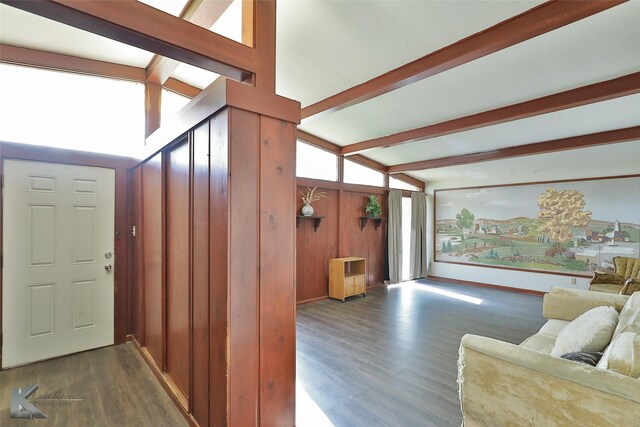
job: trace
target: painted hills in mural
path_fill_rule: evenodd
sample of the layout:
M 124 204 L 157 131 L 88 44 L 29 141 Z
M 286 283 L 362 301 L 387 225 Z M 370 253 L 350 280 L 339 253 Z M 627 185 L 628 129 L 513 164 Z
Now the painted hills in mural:
M 436 261 L 465 263 L 498 267 L 589 275 L 596 269 L 613 269 L 613 256 L 640 257 L 640 178 L 608 180 L 608 194 L 593 193 L 588 187 L 601 187 L 593 182 L 566 183 L 555 185 L 523 185 L 495 188 L 437 191 L 436 196 L 435 245 Z M 616 186 L 610 184 L 625 184 L 620 193 L 625 196 L 617 201 Z M 609 214 L 610 218 L 596 216 Z M 629 189 L 636 199 L 630 198 Z

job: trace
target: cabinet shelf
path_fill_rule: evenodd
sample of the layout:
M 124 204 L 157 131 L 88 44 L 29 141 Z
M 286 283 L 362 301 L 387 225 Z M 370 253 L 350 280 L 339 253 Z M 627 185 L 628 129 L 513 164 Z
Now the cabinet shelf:
M 329 297 L 340 300 L 344 302 L 347 297 L 355 295 L 361 295 L 366 296 L 366 259 L 357 257 L 346 257 L 346 258 L 329 259 Z
M 304 219 L 313 219 L 314 221 L 314 233 L 318 228 L 321 222 L 321 220 L 325 218 L 325 216 L 311 216 L 297 215 L 296 218 L 296 228 L 298 228 L 301 220 Z
M 375 231 L 376 230 L 377 230 L 382 222 L 386 218 L 382 217 L 378 217 L 374 218 L 368 217 L 364 216 L 366 217 L 360 217 L 360 226 L 361 232 L 370 220 L 374 222 Z

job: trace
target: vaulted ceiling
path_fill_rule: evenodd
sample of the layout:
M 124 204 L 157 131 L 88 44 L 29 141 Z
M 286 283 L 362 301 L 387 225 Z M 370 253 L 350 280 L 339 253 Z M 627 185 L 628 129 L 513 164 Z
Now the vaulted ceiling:
M 564 170 L 559 174 L 592 176 L 594 165 L 606 162 L 607 168 L 596 169 L 596 174 L 640 173 L 640 129 L 640 94 L 640 68 L 640 1 L 618 2 L 581 2 L 499 1 L 307 1 L 279 0 L 277 22 L 277 94 L 302 101 L 304 119 L 299 129 L 338 146 L 345 155 L 361 154 L 389 168 L 393 172 L 403 172 L 429 182 L 458 182 L 483 183 L 508 176 L 512 182 L 543 180 L 546 172 Z M 154 56 L 150 53 L 0 4 L 0 43 L 145 68 Z M 215 25 L 218 33 L 239 41 L 239 1 L 209 1 L 226 11 Z M 218 75 L 183 63 L 173 69 L 170 76 L 201 89 L 211 83 Z M 147 0 L 150 4 L 178 16 L 186 1 Z M 393 82 L 393 70 L 415 61 L 412 67 L 403 67 L 404 78 Z M 348 92 L 360 84 L 361 93 Z M 342 99 L 330 98 L 346 90 Z M 489 153 L 483 156 L 469 156 L 476 153 Z

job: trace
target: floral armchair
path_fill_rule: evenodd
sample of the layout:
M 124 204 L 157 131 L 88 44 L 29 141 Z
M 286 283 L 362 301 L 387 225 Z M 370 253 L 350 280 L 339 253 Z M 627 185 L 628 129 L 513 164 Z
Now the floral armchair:
M 636 291 L 640 291 L 640 258 L 618 257 L 613 258 L 615 269 L 615 273 L 609 273 L 595 272 L 594 276 L 589 285 L 589 290 L 594 291 L 613 293 L 618 293 L 624 295 L 629 295 Z

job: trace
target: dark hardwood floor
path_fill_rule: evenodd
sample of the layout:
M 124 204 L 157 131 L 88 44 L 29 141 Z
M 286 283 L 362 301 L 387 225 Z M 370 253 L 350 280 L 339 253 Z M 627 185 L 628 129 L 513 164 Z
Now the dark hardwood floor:
M 544 321 L 541 315 L 542 297 L 477 287 L 421 281 L 370 290 L 366 298 L 354 297 L 344 302 L 327 300 L 299 306 L 297 312 L 297 427 L 333 426 L 366 427 L 389 426 L 459 426 L 461 421 L 456 384 L 459 339 L 467 332 L 517 343 L 537 331 Z M 184 426 L 188 425 L 134 347 L 130 343 L 81 353 L 0 372 L 0 426 Z M 42 401 L 35 403 L 49 418 L 45 420 L 16 420 L 9 417 L 11 389 L 38 383 L 37 396 L 82 398 L 62 406 Z
M 132 343 L 122 345 L 112 346 L 15 368 L 0 372 L 0 426 L 48 427 L 127 426 L 189 426 L 163 389 Z M 38 388 L 31 400 L 49 419 L 10 419 L 11 392 L 13 388 L 24 387 L 31 384 L 37 384 Z M 80 401 L 57 401 L 45 400 L 35 401 L 33 397 L 56 399 L 62 398 L 83 399 Z
M 456 382 L 458 349 L 461 337 L 468 333 L 483 335 L 517 344 L 537 331 L 545 321 L 541 315 L 542 298 L 537 296 L 485 288 L 421 280 L 369 291 L 366 298 L 354 297 L 344 302 L 326 300 L 299 306 L 297 312 L 297 427 L 326 426 L 365 427 L 384 426 L 460 426 L 461 418 Z

